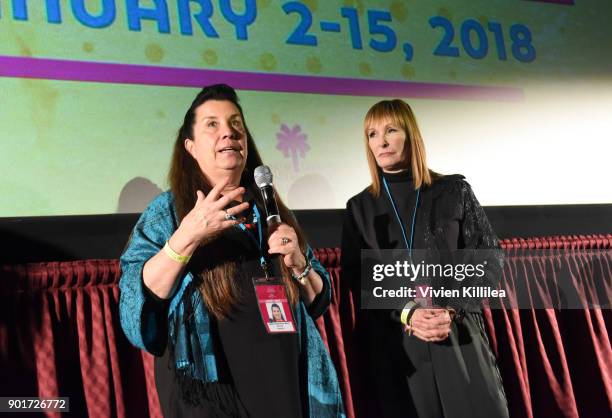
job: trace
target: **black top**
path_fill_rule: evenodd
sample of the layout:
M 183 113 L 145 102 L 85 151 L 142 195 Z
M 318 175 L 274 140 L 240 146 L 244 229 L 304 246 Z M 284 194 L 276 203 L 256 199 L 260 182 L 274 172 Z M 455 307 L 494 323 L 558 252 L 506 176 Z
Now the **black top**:
M 217 319 L 210 314 L 211 334 L 216 359 L 219 382 L 205 384 L 177 376 L 171 352 L 167 350 L 163 357 L 156 358 L 156 382 L 161 405 L 165 416 L 231 417 L 301 417 L 307 415 L 307 408 L 301 401 L 307 399 L 305 385 L 301 383 L 299 355 L 300 349 L 297 333 L 269 334 L 266 330 L 258 307 L 252 278 L 265 276 L 259 262 L 260 250 L 248 233 L 233 227 L 210 244 L 195 253 L 189 267 L 197 278 L 197 272 L 223 260 L 233 259 L 239 263 L 235 278 L 240 297 L 227 318 Z M 323 302 L 323 298 L 317 297 L 308 308 L 309 312 Z M 252 223 L 253 215 L 250 210 L 247 222 Z M 200 392 L 193 390 L 193 386 L 201 386 Z M 190 291 L 199 291 L 196 286 L 192 286 Z M 253 237 L 258 236 L 255 228 Z M 264 234 L 264 244 L 268 240 Z M 267 244 L 263 250 L 267 253 Z
M 499 248 L 497 238 L 483 210 L 473 193 L 471 188 L 462 175 L 450 175 L 436 178 L 430 186 L 422 185 L 420 192 L 415 225 L 413 249 L 426 251 L 427 256 L 440 256 L 459 249 L 491 250 L 487 255 L 487 273 L 479 283 L 475 278 L 470 281 L 471 285 L 492 284 L 499 280 L 504 257 Z M 383 184 L 381 184 L 380 196 L 374 197 L 367 188 L 350 199 L 347 203 L 343 228 L 341 269 L 343 276 L 350 280 L 353 291 L 359 294 L 360 284 L 360 249 L 405 249 L 406 247 L 397 218 Z M 416 197 L 413 181 L 408 172 L 396 174 L 384 174 L 405 227 L 407 240 L 410 240 L 410 232 Z M 451 305 L 458 310 L 462 309 L 480 311 L 480 306 L 474 306 L 472 301 L 452 300 Z M 434 303 L 446 307 L 445 301 L 439 301 Z M 457 285 L 461 283 L 453 280 L 449 285 Z
M 412 223 L 415 212 L 415 208 L 417 193 L 414 187 L 414 181 L 410 171 L 406 171 L 398 173 L 385 173 L 384 176 L 404 227 L 406 235 L 406 239 L 410 245 Z M 406 248 L 406 244 L 402 236 L 400 226 L 392 206 L 388 213 L 392 215 L 388 227 L 389 237 L 389 241 L 384 248 L 392 249 L 393 248 Z M 386 198 L 390 204 L 390 201 L 383 184 L 381 192 L 385 200 Z M 414 242 L 413 248 L 417 247 Z M 395 236 L 399 234 L 399 239 Z M 415 231 L 415 236 L 418 236 Z

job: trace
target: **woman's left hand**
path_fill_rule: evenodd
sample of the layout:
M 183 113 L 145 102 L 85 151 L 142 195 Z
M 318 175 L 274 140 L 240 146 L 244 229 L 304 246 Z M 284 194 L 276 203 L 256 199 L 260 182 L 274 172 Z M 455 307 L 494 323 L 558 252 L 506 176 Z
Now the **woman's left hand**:
M 296 232 L 292 227 L 286 224 L 282 223 L 277 228 L 270 236 L 268 240 L 269 252 L 271 254 L 280 254 L 283 258 L 284 264 L 289 268 L 294 270 L 294 273 L 299 274 L 306 268 L 306 260 L 300 248 Z

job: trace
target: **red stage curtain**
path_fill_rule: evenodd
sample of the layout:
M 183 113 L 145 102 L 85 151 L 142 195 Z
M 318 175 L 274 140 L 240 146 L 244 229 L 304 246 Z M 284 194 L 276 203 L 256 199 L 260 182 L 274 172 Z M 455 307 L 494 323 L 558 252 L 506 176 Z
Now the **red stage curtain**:
M 609 304 L 612 293 L 612 235 L 593 235 L 589 236 L 560 236 L 544 238 L 507 239 L 500 242 L 506 253 L 503 279 L 506 288 L 514 288 L 516 284 L 534 283 L 541 271 L 551 271 L 553 266 L 563 269 L 570 274 L 575 281 L 592 293 L 603 288 L 608 305 L 606 309 L 571 309 L 565 310 L 543 309 L 523 309 L 485 310 L 484 314 L 489 330 L 492 348 L 497 356 L 512 417 L 600 417 L 612 415 L 612 352 L 609 335 L 612 317 Z M 544 252 L 535 258 L 534 250 L 549 249 L 556 251 Z M 532 285 L 531 290 L 536 294 L 539 290 Z
M 118 260 L 85 260 L 87 261 L 38 263 L 2 267 L 0 279 L 0 357 L 3 377 L 0 381 L 2 396 L 70 397 L 70 412 L 75 417 L 137 417 L 144 416 L 161 417 L 151 367 L 143 367 L 143 360 L 150 361 L 151 356 L 136 349 L 127 341 L 120 328 L 118 309 L 118 290 L 119 269 Z M 47 413 L 49 417 L 60 417 L 60 413 Z
M 86 260 L 71 262 L 56 262 L 1 266 L 0 271 L 0 384 L 2 396 L 69 396 L 71 412 L 74 416 L 109 417 L 161 416 L 154 385 L 152 357 L 131 346 L 120 329 L 118 313 L 118 290 L 119 268 L 117 260 Z M 497 354 L 512 417 L 596 417 L 608 415 L 612 409 L 612 353 L 609 336 L 611 310 L 527 310 L 507 309 L 485 312 L 494 351 Z M 315 253 L 330 272 L 332 281 L 332 304 L 327 314 L 316 323 L 336 365 L 348 416 L 355 417 L 350 388 L 359 381 L 348 364 L 355 314 L 349 290 L 339 279 L 340 249 L 319 249 Z M 556 259 L 572 269 L 580 262 L 588 262 L 590 269 L 580 269 L 581 274 L 591 274 L 582 281 L 602 280 L 609 287 L 612 276 L 612 235 L 599 236 L 561 237 L 503 240 L 502 244 L 507 254 L 504 280 L 512 282 L 512 272 L 520 267 L 548 261 L 527 259 L 520 250 L 527 248 L 554 248 L 562 250 L 563 257 Z M 595 259 L 579 251 L 589 249 L 599 250 Z

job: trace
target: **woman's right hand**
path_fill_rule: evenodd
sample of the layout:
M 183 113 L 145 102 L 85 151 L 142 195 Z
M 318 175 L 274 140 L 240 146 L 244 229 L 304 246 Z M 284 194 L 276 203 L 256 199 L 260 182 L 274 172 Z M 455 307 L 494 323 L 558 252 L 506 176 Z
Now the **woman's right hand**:
M 245 191 L 244 187 L 239 187 L 221 196 L 221 191 L 227 186 L 227 181 L 223 181 L 219 183 L 206 195 L 200 190 L 197 191 L 197 199 L 193 208 L 183 219 L 178 229 L 172 238 L 170 244 L 173 249 L 172 243 L 178 248 L 184 248 L 191 247 L 194 252 L 195 248 L 202 243 L 212 239 L 224 230 L 237 224 L 238 220 L 230 220 L 226 219 L 226 214 L 232 215 L 236 215 L 242 212 L 248 208 L 249 204 L 245 202 L 227 209 L 226 208 L 232 201 L 237 200 L 243 195 Z

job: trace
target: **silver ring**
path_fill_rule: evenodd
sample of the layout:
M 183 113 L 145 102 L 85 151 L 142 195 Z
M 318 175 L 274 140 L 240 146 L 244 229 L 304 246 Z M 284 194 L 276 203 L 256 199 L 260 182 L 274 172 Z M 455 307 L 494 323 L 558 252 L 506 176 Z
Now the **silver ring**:
M 233 216 L 231 214 L 230 215 L 226 209 L 225 211 L 225 220 L 232 220 L 233 218 Z
M 281 241 L 282 245 L 285 245 L 287 244 L 292 241 L 290 239 L 286 237 L 282 237 Z

